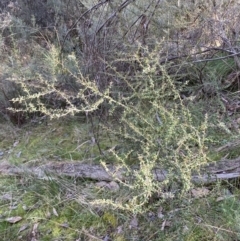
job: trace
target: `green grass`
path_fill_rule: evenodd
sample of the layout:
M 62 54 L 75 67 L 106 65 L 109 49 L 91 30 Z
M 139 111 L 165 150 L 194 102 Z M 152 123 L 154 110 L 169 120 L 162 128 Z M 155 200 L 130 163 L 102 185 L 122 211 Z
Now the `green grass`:
M 0 183 L 0 235 L 3 240 L 28 240 L 35 227 L 38 240 L 100 240 L 107 236 L 114 240 L 120 241 L 137 240 L 228 240 L 236 240 L 240 235 L 239 221 L 240 217 L 240 210 L 238 206 L 239 190 L 237 181 L 221 183 L 207 187 L 210 192 L 206 197 L 196 198 L 191 193 L 191 189 L 183 195 L 178 195 L 179 185 L 174 186 L 170 192 L 176 192 L 175 198 L 161 198 L 161 192 L 152 196 L 145 205 L 142 212 L 137 215 L 137 226 L 133 227 L 134 214 L 129 210 L 124 210 L 99 204 L 93 205 L 89 203 L 96 200 L 110 200 L 114 203 L 130 203 L 132 198 L 138 191 L 120 183 L 120 188 L 116 193 L 106 189 L 97 187 L 94 181 L 88 180 L 50 176 L 48 180 L 41 180 L 28 175 L 10 178 L 1 176 Z M 111 147 L 118 145 L 119 157 L 124 158 L 129 147 L 128 142 L 124 143 L 120 135 L 109 134 L 101 125 L 97 133 L 93 133 L 91 123 L 80 121 L 76 118 L 66 118 L 59 120 L 50 121 L 46 124 L 27 124 L 18 129 L 14 127 L 9 128 L 8 123 L 2 126 L 2 133 L 5 137 L 1 143 L 1 149 L 11 151 L 3 157 L 11 163 L 18 165 L 23 163 L 42 164 L 55 160 L 59 161 L 70 160 L 84 160 L 93 163 L 99 163 L 99 159 L 105 159 L 100 154 L 97 143 L 93 141 L 94 134 L 98 134 L 99 141 L 102 151 L 106 153 Z M 216 152 L 216 148 L 232 141 L 237 140 L 239 136 L 237 132 L 227 127 L 232 120 L 231 116 L 226 116 L 217 111 L 219 106 L 217 97 L 209 99 L 202 99 L 196 102 L 189 102 L 187 106 L 192 115 L 192 123 L 197 126 L 204 120 L 204 115 L 208 112 L 209 127 L 207 131 L 206 142 L 208 149 L 206 149 L 207 157 L 212 161 L 217 161 L 228 154 L 228 158 L 234 158 L 240 155 L 238 147 L 220 152 Z M 138 156 L 133 153 L 125 160 L 130 164 L 137 164 Z M 23 219 L 13 224 L 7 223 L 6 218 L 19 216 Z M 118 163 L 117 159 L 110 155 L 105 155 L 108 162 Z M 27 224 L 29 225 L 22 232 L 18 231 Z M 166 183 L 166 190 L 158 189 L 168 193 L 168 186 Z M 110 124 L 112 129 L 118 123 Z M 159 215 L 159 209 L 162 209 L 162 215 Z M 208 107 L 211 100 L 211 108 Z M 223 126 L 218 124 L 223 122 Z M 220 196 L 223 200 L 219 201 Z
M 120 189 L 117 193 L 97 188 L 93 182 L 84 180 L 77 180 L 73 178 L 61 178 L 45 180 L 38 179 L 28 176 L 11 178 L 1 177 L 0 182 L 0 189 L 1 193 L 0 200 L 0 233 L 2 240 L 26 240 L 31 237 L 34 224 L 36 229 L 39 240 L 99 240 L 107 235 L 114 240 L 122 241 L 133 240 L 225 240 L 229 241 L 239 238 L 240 232 L 239 222 L 240 218 L 240 211 L 238 203 L 239 191 L 236 183 L 220 184 L 209 188 L 211 194 L 202 198 L 194 198 L 190 192 L 180 199 L 176 198 L 163 200 L 159 195 L 149 200 L 144 213 L 137 215 L 138 224 L 136 228 L 130 226 L 134 215 L 130 212 L 105 207 L 88 205 L 92 200 L 101 199 L 111 199 L 117 201 L 125 201 L 132 196 L 130 189 L 120 185 Z M 12 152 L 9 156 L 9 161 L 18 164 L 37 158 L 50 160 L 53 155 L 63 159 L 69 159 L 71 151 L 89 139 L 90 126 L 83 123 L 79 123 L 73 119 L 62 122 L 54 121 L 48 125 L 26 126 L 17 132 L 19 143 L 16 147 L 12 147 Z M 223 144 L 223 135 L 227 142 L 233 139 L 233 135 L 211 131 L 208 136 L 216 142 L 208 142 L 214 147 Z M 214 160 L 219 159 L 227 153 L 216 153 L 209 151 L 209 157 Z M 7 223 L 6 218 L 20 216 L 22 220 L 14 224 Z M 99 155 L 97 148 L 87 144 L 85 148 L 94 148 L 91 155 L 87 152 L 88 156 Z M 86 150 L 81 147 L 78 151 L 77 160 L 86 157 L 81 153 Z M 104 133 L 101 140 L 106 140 L 105 146 L 112 144 Z M 239 155 L 239 148 L 230 151 L 232 157 Z M 3 145 L 17 140 L 9 135 L 9 140 L 5 140 Z M 223 192 L 229 189 L 233 190 L 233 195 L 229 196 Z M 21 150 L 22 154 L 18 159 L 14 155 Z M 24 231 L 18 232 L 25 224 L 29 224 Z M 162 207 L 162 217 L 157 215 Z M 222 201 L 217 201 L 217 197 L 224 197 Z M 29 133 L 26 139 L 26 129 Z M 168 225 L 164 226 L 165 221 Z
M 101 154 L 92 131 L 91 124 L 83 123 L 73 118 L 68 120 L 50 121 L 48 125 L 40 124 L 33 126 L 30 124 L 23 126 L 19 132 L 20 133 L 17 137 L 7 140 L 7 137 L 2 144 L 3 148 L 12 150 L 8 155 L 8 159 L 11 163 L 18 164 L 32 160 L 43 159 L 59 160 L 60 161 L 65 159 L 70 160 L 77 160 L 79 161 L 88 159 L 97 160 Z M 113 140 L 115 139 L 110 139 L 106 132 L 102 131 L 98 140 L 100 144 L 101 151 L 103 152 L 109 149 L 114 145 Z
M 72 240 L 73 238 L 77 238 L 84 228 L 86 229 L 97 226 L 104 230 L 104 224 L 107 221 L 101 217 L 96 213 L 79 202 L 78 199 L 81 195 L 80 189 L 84 189 L 85 183 L 76 187 L 69 182 L 59 182 L 35 180 L 30 178 L 21 178 L 21 183 L 19 180 L 5 179 L 1 178 L 1 190 L 3 195 L 0 200 L 1 211 L 0 234 L 2 238 L 7 237 L 1 240 L 27 240 L 27 236 L 31 235 L 31 230 L 36 223 L 39 223 L 38 230 L 42 240 L 51 240 L 55 239 L 66 240 Z M 21 216 L 22 220 L 17 223 L 13 224 L 3 221 L 7 218 Z M 25 224 L 29 224 L 28 228 L 19 233 L 19 229 Z M 8 193 L 10 199 L 4 200 L 7 196 Z M 6 188 L 6 184 L 8 184 L 8 188 Z M 22 239 L 18 238 L 22 235 Z

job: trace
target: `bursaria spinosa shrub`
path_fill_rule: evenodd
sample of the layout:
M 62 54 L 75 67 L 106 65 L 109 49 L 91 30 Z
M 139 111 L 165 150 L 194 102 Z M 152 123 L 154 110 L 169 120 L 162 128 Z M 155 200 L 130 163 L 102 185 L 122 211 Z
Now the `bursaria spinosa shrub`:
M 159 52 L 157 48 L 150 52 L 144 48 L 144 58 L 140 58 L 137 54 L 132 56 L 135 61 L 139 63 L 139 70 L 134 74 L 135 81 L 132 81 L 132 76 L 122 75 L 116 72 L 116 76 L 129 87 L 129 92 L 115 100 L 110 102 L 122 107 L 120 122 L 117 126 L 114 132 L 122 140 L 124 153 L 118 152 L 114 152 L 116 159 L 129 171 L 128 175 L 132 177 L 130 182 L 123 183 L 133 194 L 132 199 L 124 203 L 118 203 L 107 200 L 98 200 L 93 203 L 99 203 L 110 204 L 114 207 L 139 211 L 148 201 L 151 196 L 156 193 L 164 200 L 164 191 L 167 186 L 175 186 L 174 190 L 170 188 L 172 197 L 184 194 L 191 186 L 191 175 L 207 162 L 205 143 L 206 139 L 207 121 L 207 115 L 203 119 L 202 123 L 196 125 L 194 121 L 194 117 L 183 103 L 179 93 L 182 88 L 177 89 L 173 79 L 167 72 L 167 66 L 163 66 L 159 64 L 158 55 Z M 154 175 L 154 169 L 161 169 L 166 178 L 163 182 L 156 182 L 156 178 Z M 129 166 L 129 162 L 138 166 L 137 170 L 133 171 Z
M 109 129 L 107 125 L 102 124 L 105 129 L 118 137 L 117 145 L 121 148 L 112 149 L 112 154 L 118 166 L 126 170 L 126 177 L 124 182 L 115 177 L 122 185 L 127 194 L 119 201 L 105 200 L 94 200 L 93 204 L 105 204 L 117 208 L 138 212 L 142 211 L 145 205 L 154 194 L 164 201 L 166 186 L 175 187 L 170 189 L 171 198 L 185 193 L 191 186 L 191 176 L 194 171 L 198 171 L 202 165 L 206 164 L 207 160 L 205 147 L 207 124 L 207 115 L 202 122 L 195 123 L 194 118 L 181 99 L 179 92 L 181 88 L 175 84 L 174 79 L 168 72 L 168 66 L 159 63 L 159 50 L 161 43 L 150 51 L 146 48 L 142 48 L 143 55 L 139 56 L 139 52 L 130 56 L 133 63 L 139 63 L 133 75 L 118 71 L 116 67 L 118 61 L 129 62 L 129 58 L 123 58 L 106 64 L 111 74 L 117 77 L 125 88 L 125 92 L 116 92 L 116 88 L 112 82 L 104 89 L 100 90 L 95 81 L 83 76 L 74 55 L 69 56 L 58 65 L 74 80 L 79 89 L 73 96 L 71 92 L 63 91 L 51 82 L 39 75 L 38 93 L 34 93 L 26 83 L 22 86 L 26 94 L 12 101 L 24 102 L 26 107 L 25 111 L 30 112 L 38 110 L 52 118 L 60 118 L 66 115 L 80 113 L 94 113 L 103 103 L 107 103 L 109 115 L 115 120 L 117 115 L 118 122 L 114 124 L 114 128 Z M 41 100 L 43 95 L 54 93 L 66 102 L 65 108 L 47 108 Z M 157 181 L 154 173 L 156 169 L 164 170 L 165 180 L 161 182 Z M 78 98 L 81 102 L 77 106 L 73 103 L 73 98 Z M 57 76 L 57 71 L 51 71 L 53 79 Z M 102 165 L 107 166 L 102 157 Z M 73 61 L 69 69 L 69 61 Z

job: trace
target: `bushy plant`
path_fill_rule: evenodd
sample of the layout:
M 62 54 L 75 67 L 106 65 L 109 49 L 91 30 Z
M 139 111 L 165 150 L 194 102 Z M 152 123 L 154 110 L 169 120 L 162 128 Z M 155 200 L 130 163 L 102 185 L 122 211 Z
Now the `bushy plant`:
M 114 67 L 117 63 L 106 63 L 128 91 L 115 93 L 114 86 L 111 82 L 106 89 L 100 90 L 94 81 L 83 76 L 74 55 L 68 56 L 61 67 L 64 71 L 68 72 L 79 86 L 79 91 L 75 97 L 68 93 L 60 90 L 54 85 L 54 77 L 52 82 L 40 78 L 39 93 L 34 92 L 32 88 L 28 89 L 27 85 L 22 85 L 26 95 L 12 100 L 16 102 L 25 103 L 27 112 L 39 111 L 51 118 L 59 118 L 66 115 L 82 112 L 87 114 L 96 111 L 104 102 L 107 107 L 111 117 L 119 120 L 114 125 L 114 129 L 110 130 L 105 126 L 106 130 L 118 136 L 120 150 L 112 152 L 120 168 L 126 169 L 126 182 L 116 179 L 132 192 L 131 200 L 124 203 L 115 203 L 110 200 L 94 200 L 95 204 L 105 203 L 120 208 L 139 212 L 152 196 L 157 193 L 163 199 L 165 186 L 179 183 L 171 195 L 177 196 L 189 190 L 191 186 L 191 174 L 207 162 L 205 147 L 205 137 L 207 126 L 207 115 L 202 123 L 198 124 L 194 123 L 194 119 L 187 107 L 183 103 L 180 94 L 181 87 L 176 87 L 174 80 L 167 72 L 166 66 L 159 64 L 158 54 L 161 43 L 153 50 L 142 48 L 145 57 L 140 57 L 138 52 L 131 57 L 133 62 L 138 62 L 139 66 L 134 75 L 134 82 L 131 76 L 116 71 Z M 66 102 L 66 108 L 47 108 L 41 100 L 41 97 L 54 92 Z M 154 173 L 155 168 L 162 169 L 166 177 L 164 182 L 158 182 Z M 74 98 L 79 98 L 81 103 L 78 107 L 72 103 Z M 72 61 L 71 68 L 75 67 L 75 73 L 68 66 L 68 61 Z M 52 77 L 56 76 L 57 72 L 52 71 Z M 55 61 L 57 55 L 51 54 Z M 103 159 L 102 164 L 108 169 Z M 56 64 L 50 68 L 54 68 L 59 65 Z M 131 169 L 134 164 L 136 169 Z
M 179 196 L 191 188 L 191 176 L 193 171 L 198 171 L 201 166 L 207 164 L 206 149 L 205 144 L 206 132 L 208 125 L 206 115 L 203 122 L 199 124 L 194 123 L 194 117 L 183 103 L 179 93 L 181 88 L 175 86 L 174 79 L 167 73 L 166 66 L 159 65 L 158 54 L 158 50 L 149 51 L 144 48 L 145 56 L 141 59 L 137 54 L 132 58 L 139 63 L 141 67 L 141 71 L 135 73 L 135 83 L 131 82 L 130 76 L 115 74 L 131 89 L 126 96 L 119 94 L 118 99 L 113 99 L 109 96 L 105 97 L 113 106 L 117 106 L 122 110 L 116 113 L 119 114 L 119 122 L 116 126 L 114 133 L 119 136 L 120 144 L 124 151 L 112 151 L 118 161 L 127 171 L 126 175 L 133 177 L 126 183 L 121 183 L 134 194 L 127 203 L 115 203 L 109 200 L 98 200 L 93 203 L 103 203 L 110 204 L 114 207 L 136 211 L 140 211 L 143 206 L 147 203 L 152 195 L 157 193 L 160 199 L 164 200 L 164 194 L 167 185 L 174 186 L 174 183 L 178 183 L 177 188 L 171 192 L 172 197 Z M 163 170 L 163 174 L 167 176 L 164 182 L 158 183 L 153 171 L 157 168 Z M 137 166 L 136 170 L 131 169 L 131 164 Z
M 197 122 L 195 117 L 184 103 L 180 95 L 182 88 L 187 82 L 187 74 L 181 79 L 183 71 L 187 69 L 186 65 L 202 62 L 207 62 L 208 52 L 213 51 L 222 44 L 229 43 L 228 39 L 218 43 L 219 39 L 211 38 L 211 32 L 216 25 L 221 31 L 221 38 L 225 37 L 232 38 L 231 34 L 223 31 L 223 27 L 217 19 L 209 21 L 207 17 L 200 18 L 199 5 L 187 5 L 187 1 L 182 1 L 182 5 L 178 5 L 174 2 L 164 2 L 161 6 L 159 0 L 149 5 L 143 3 L 136 5 L 129 1 L 123 2 L 119 5 L 112 4 L 106 1 L 89 7 L 90 20 L 94 22 L 87 27 L 79 24 L 81 17 L 62 34 L 58 35 L 59 39 L 58 44 L 47 40 L 47 47 L 43 47 L 39 44 L 33 55 L 39 62 L 27 62 L 28 69 L 20 59 L 16 58 L 17 67 L 10 79 L 17 82 L 23 93 L 20 97 L 11 99 L 13 103 L 20 104 L 21 108 L 10 108 L 12 112 L 24 111 L 30 113 L 39 112 L 51 118 L 59 118 L 67 115 L 96 113 L 103 106 L 111 118 L 118 121 L 114 125 L 114 129 L 104 128 L 118 136 L 120 149 L 111 151 L 118 164 L 126 170 L 126 176 L 133 176 L 125 182 L 119 181 L 132 192 L 131 199 L 125 202 L 114 203 L 110 200 L 97 200 L 93 203 L 109 203 L 114 207 L 140 212 L 152 196 L 157 193 L 159 197 L 164 199 L 164 189 L 169 185 L 175 185 L 174 195 L 182 194 L 190 189 L 192 172 L 197 170 L 207 162 L 205 145 L 207 124 L 207 115 Z M 70 33 L 76 29 L 80 46 L 80 52 L 70 51 L 71 47 L 65 49 L 64 44 L 68 46 Z M 156 182 L 156 176 L 153 171 L 157 168 L 162 169 L 165 176 L 164 183 Z M 125 26 L 124 18 L 131 19 L 131 25 Z M 193 22 L 197 21 L 200 27 L 195 29 Z M 206 15 L 212 17 L 211 13 L 205 9 Z M 189 16 L 189 11 L 194 9 L 193 15 Z M 185 27 L 194 27 L 192 32 Z M 160 24 L 161 30 L 155 31 Z M 112 41 L 113 34 L 117 38 Z M 114 49 L 118 53 L 112 55 Z M 185 10 L 181 16 L 182 7 Z M 132 165 L 137 166 L 133 171 Z

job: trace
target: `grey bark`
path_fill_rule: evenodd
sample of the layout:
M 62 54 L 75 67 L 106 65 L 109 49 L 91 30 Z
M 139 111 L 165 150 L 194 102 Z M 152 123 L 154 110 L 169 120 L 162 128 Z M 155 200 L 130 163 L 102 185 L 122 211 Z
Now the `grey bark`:
M 50 162 L 47 164 L 35 166 L 24 165 L 18 166 L 10 165 L 7 161 L 0 163 L 0 175 L 32 175 L 38 178 L 43 179 L 56 176 L 62 176 L 89 179 L 100 181 L 106 181 L 119 180 L 124 181 L 128 180 L 133 177 L 133 175 L 129 176 L 125 175 L 127 170 L 113 165 L 108 165 L 107 170 L 101 165 L 93 165 L 80 162 Z M 236 178 L 240 177 L 240 156 L 239 158 L 228 160 L 225 159 L 215 163 L 212 163 L 202 169 L 200 173 L 192 175 L 192 182 L 197 183 L 203 183 L 203 184 L 215 182 L 219 180 Z M 152 172 L 155 180 L 160 182 L 165 180 L 167 177 L 167 171 L 155 168 Z M 139 169 L 133 168 L 132 171 Z

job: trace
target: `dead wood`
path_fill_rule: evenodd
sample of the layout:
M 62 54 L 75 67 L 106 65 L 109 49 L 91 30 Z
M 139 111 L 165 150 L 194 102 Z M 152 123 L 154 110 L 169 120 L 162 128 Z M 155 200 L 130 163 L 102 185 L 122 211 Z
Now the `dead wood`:
M 126 175 L 127 170 L 121 167 L 116 166 L 112 165 L 107 165 L 107 169 L 101 165 L 93 164 L 88 164 L 80 162 L 50 162 L 46 164 L 36 166 L 24 165 L 17 166 L 11 165 L 6 161 L 2 161 L 0 165 L 0 175 L 4 176 L 19 175 L 31 175 L 43 179 L 56 176 L 62 176 L 78 178 L 89 179 L 100 181 L 107 181 L 118 180 L 125 181 L 130 179 L 134 177 L 134 175 Z M 228 160 L 225 159 L 217 162 L 211 163 L 203 168 L 202 169 L 199 174 L 192 174 L 192 181 L 195 183 L 210 183 L 225 179 L 240 178 L 240 156 L 239 158 Z M 152 172 L 155 180 L 160 182 L 166 180 L 168 173 L 168 171 L 155 168 Z M 132 168 L 132 172 L 139 169 L 135 168 Z

